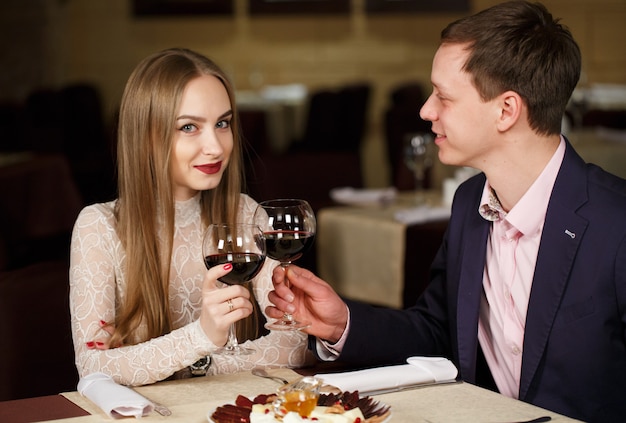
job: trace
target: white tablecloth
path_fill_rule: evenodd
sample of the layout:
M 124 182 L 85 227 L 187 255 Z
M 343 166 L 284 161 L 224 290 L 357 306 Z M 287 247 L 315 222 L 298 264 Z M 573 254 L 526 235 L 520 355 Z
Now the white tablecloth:
M 576 421 L 528 404 L 502 396 L 466 383 L 431 386 L 379 395 L 373 398 L 391 406 L 391 423 L 417 423 L 440 422 L 454 423 L 481 422 L 498 422 L 517 421 L 547 415 L 556 423 Z M 175 381 L 164 382 L 137 388 L 142 395 L 168 406 L 172 412 L 172 416 L 164 417 L 154 413 L 141 419 L 142 422 L 160 421 L 194 423 L 208 423 L 207 414 L 217 406 L 226 403 L 233 403 L 238 394 L 253 396 L 262 393 L 272 393 L 278 386 L 277 382 L 252 376 L 248 371 L 236 374 L 213 376 Z M 76 392 L 69 392 L 62 395 L 94 415 L 58 420 L 69 423 L 85 423 L 113 421 L 102 412 L 99 408 Z M 288 369 L 279 369 L 272 372 L 291 380 L 300 376 L 293 371 Z

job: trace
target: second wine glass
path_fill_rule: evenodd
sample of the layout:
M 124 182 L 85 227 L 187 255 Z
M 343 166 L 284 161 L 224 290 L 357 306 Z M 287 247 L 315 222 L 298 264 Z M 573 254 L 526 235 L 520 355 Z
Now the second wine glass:
M 307 201 L 298 199 L 278 199 L 261 202 L 256 209 L 254 221 L 264 229 L 264 233 L 268 257 L 279 261 L 281 266 L 286 270 L 291 263 L 301 257 L 304 253 L 313 243 L 316 231 L 316 220 L 313 210 Z M 273 330 L 298 330 L 310 326 L 310 322 L 296 320 L 292 314 L 285 313 L 282 319 L 266 324 L 266 328 Z
M 406 166 L 413 172 L 415 179 L 415 200 L 418 205 L 425 203 L 424 193 L 426 176 L 433 163 L 434 145 L 434 138 L 432 133 L 411 133 L 406 135 L 403 154 Z
M 227 285 L 241 285 L 253 279 L 259 272 L 263 266 L 266 255 L 265 242 L 263 233 L 257 225 L 249 224 L 210 224 L 206 231 L 203 240 L 203 253 L 205 265 L 209 269 L 215 266 L 231 263 L 233 268 L 230 272 L 217 280 Z M 213 352 L 215 354 L 239 355 L 252 353 L 254 350 L 240 346 L 237 340 L 234 322 L 229 329 L 228 341 L 225 346 Z

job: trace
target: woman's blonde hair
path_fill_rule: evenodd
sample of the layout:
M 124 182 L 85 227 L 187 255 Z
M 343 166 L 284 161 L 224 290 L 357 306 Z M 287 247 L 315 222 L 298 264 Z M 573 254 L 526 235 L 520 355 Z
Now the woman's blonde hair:
M 114 324 L 115 329 L 111 342 L 112 346 L 138 343 L 172 331 L 168 292 L 173 244 L 175 211 L 170 168 L 176 117 L 184 90 L 189 81 L 203 75 L 212 75 L 220 80 L 228 93 L 233 113 L 231 124 L 234 143 L 230 161 L 218 187 L 201 193 L 201 210 L 204 227 L 210 222 L 236 222 L 243 181 L 242 152 L 238 118 L 232 86 L 224 72 L 211 60 L 195 52 L 185 49 L 174 48 L 159 52 L 142 60 L 132 73 L 124 90 L 119 115 L 117 151 L 119 196 L 116 207 L 117 233 L 126 252 L 125 272 L 127 283 L 126 298 L 118 307 Z M 138 339 L 137 328 L 143 323 L 146 328 L 145 339 Z

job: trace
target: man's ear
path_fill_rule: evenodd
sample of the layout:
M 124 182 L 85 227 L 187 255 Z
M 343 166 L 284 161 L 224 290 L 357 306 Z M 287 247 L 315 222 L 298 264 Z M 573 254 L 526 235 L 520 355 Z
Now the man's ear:
M 506 91 L 499 96 L 500 115 L 498 121 L 498 129 L 501 131 L 505 131 L 509 129 L 518 122 L 522 115 L 525 106 L 521 97 L 519 94 L 513 91 Z

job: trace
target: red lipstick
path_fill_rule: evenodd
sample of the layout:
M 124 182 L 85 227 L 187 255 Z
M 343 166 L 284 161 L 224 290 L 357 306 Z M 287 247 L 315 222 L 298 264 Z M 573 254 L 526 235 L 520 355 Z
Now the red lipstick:
M 210 164 L 208 164 L 193 166 L 197 169 L 202 172 L 206 174 L 213 174 L 218 173 L 221 169 L 222 163 L 221 161 L 216 163 Z

